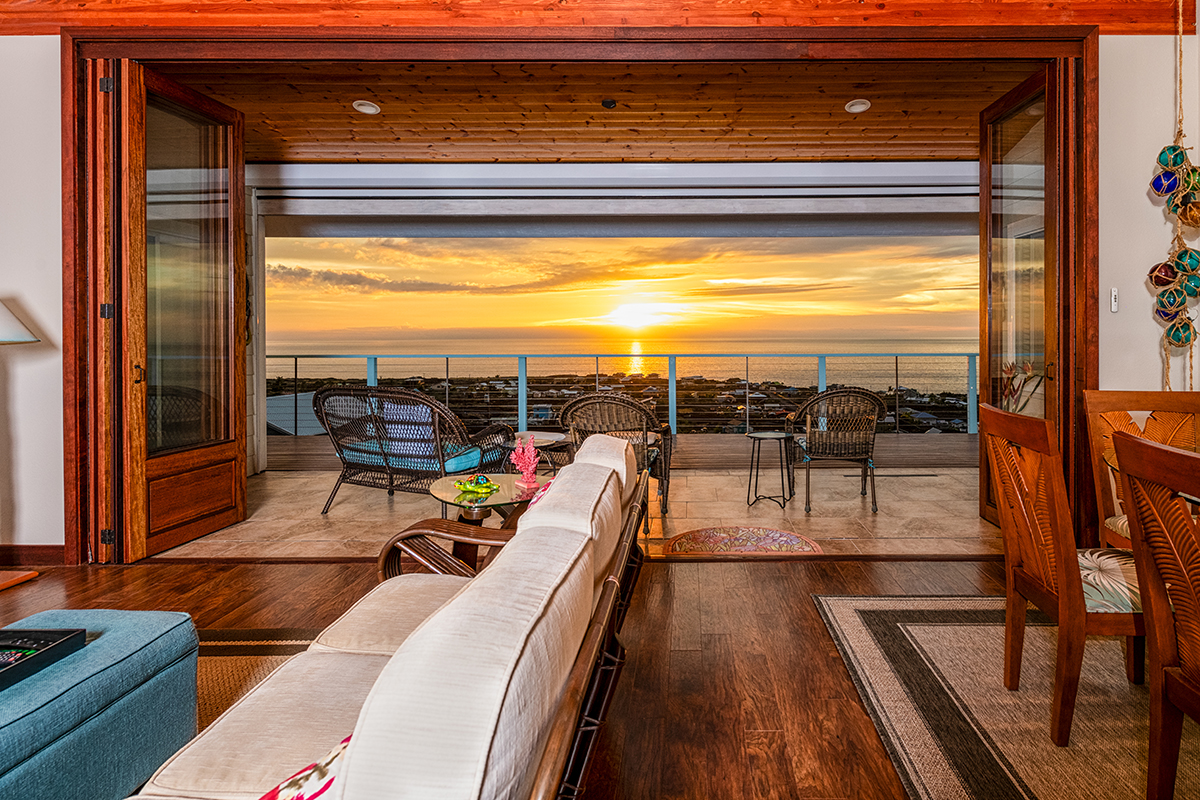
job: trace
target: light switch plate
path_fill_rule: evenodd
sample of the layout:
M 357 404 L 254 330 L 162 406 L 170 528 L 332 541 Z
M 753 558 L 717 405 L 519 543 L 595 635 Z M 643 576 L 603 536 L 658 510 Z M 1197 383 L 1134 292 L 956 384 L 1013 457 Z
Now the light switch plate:
M 1118 313 L 1118 290 L 1115 286 L 1111 290 L 1110 309 L 1112 313 Z

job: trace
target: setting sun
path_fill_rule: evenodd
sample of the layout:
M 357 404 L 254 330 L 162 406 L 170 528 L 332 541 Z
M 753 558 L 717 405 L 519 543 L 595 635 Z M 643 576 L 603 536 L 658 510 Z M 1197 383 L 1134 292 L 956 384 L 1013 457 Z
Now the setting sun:
M 682 305 L 665 303 L 632 303 L 621 305 L 608 314 L 600 318 L 606 323 L 632 329 L 639 329 L 658 324 L 670 323 L 677 320 L 679 314 L 683 309 Z

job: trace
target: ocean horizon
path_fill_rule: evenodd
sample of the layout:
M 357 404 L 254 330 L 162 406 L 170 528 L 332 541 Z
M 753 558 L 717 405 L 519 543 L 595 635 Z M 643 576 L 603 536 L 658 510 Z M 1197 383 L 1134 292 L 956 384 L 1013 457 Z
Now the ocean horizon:
M 348 348 L 346 341 L 314 338 L 267 342 L 267 377 L 291 378 L 294 373 L 293 356 L 303 356 L 295 366 L 298 378 L 364 379 L 367 374 L 366 356 L 378 356 L 379 379 L 429 378 L 456 379 L 516 377 L 516 356 L 526 355 L 529 380 L 556 375 L 576 375 L 583 379 L 596 375 L 668 375 L 667 355 L 676 355 L 677 378 L 700 377 L 713 380 L 748 379 L 753 383 L 776 381 L 786 386 L 806 387 L 818 385 L 818 354 L 826 354 L 826 382 L 884 391 L 898 385 L 927 393 L 968 392 L 968 360 L 964 355 L 978 353 L 978 339 L 961 337 L 863 338 L 771 337 L 722 340 L 610 337 L 592 340 L 519 337 L 389 339 L 361 339 Z M 894 356 L 869 356 L 852 354 L 898 354 Z M 318 356 L 357 356 L 353 358 L 322 358 Z

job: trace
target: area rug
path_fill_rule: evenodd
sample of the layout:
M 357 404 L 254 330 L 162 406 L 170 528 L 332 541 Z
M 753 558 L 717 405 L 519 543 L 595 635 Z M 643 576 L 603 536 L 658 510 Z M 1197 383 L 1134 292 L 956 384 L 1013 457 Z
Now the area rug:
M 1057 749 L 1048 736 L 1056 630 L 1043 615 L 1032 615 L 1026 636 L 1020 690 L 1012 693 L 1002 687 L 1003 639 L 1003 597 L 907 597 L 818 597 L 814 598 L 910 797 L 914 800 L 1070 800 L 1081 798 L 1130 799 L 1145 797 L 1147 748 L 1148 695 L 1146 687 L 1130 685 L 1125 678 L 1121 640 L 1113 637 L 1088 638 L 1070 746 Z M 1200 797 L 1200 729 L 1190 719 L 1186 723 L 1175 798 Z
M 822 549 L 812 540 L 796 533 L 761 527 L 726 526 L 705 528 L 689 531 L 674 537 L 667 542 L 663 552 L 668 555 L 697 554 L 768 555 L 781 555 L 795 553 L 820 554 Z
M 199 629 L 198 634 L 200 640 L 198 668 L 198 721 L 201 731 L 246 693 L 292 656 L 306 649 L 320 631 L 309 629 Z

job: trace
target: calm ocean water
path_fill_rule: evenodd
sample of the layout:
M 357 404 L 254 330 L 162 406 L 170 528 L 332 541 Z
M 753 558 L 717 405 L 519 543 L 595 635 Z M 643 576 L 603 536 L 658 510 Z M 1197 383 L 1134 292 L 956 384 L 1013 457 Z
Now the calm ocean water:
M 676 372 L 679 378 L 698 376 L 712 380 L 780 381 L 783 385 L 804 387 L 817 385 L 818 361 L 814 354 L 827 354 L 826 382 L 861 386 L 882 392 L 898 384 L 924 392 L 967 392 L 968 359 L 963 355 L 904 355 L 909 354 L 962 354 L 978 352 L 977 338 L 862 339 L 770 338 L 729 341 L 665 340 L 646 341 L 635 339 L 584 342 L 521 338 L 394 340 L 357 340 L 351 349 L 344 343 L 325 340 L 268 342 L 267 376 L 292 377 L 293 359 L 274 356 L 360 355 L 399 356 L 379 359 L 379 378 L 475 378 L 516 377 L 516 355 L 528 355 L 527 369 L 531 382 L 540 376 L 570 374 L 594 380 L 595 374 L 668 374 L 667 354 L 677 354 Z M 366 358 L 302 358 L 297 365 L 300 378 L 365 379 L 367 372 Z M 885 358 L 835 354 L 887 353 Z M 454 356 L 447 361 L 444 357 L 421 357 L 433 354 Z M 485 358 L 481 353 L 499 355 Z

